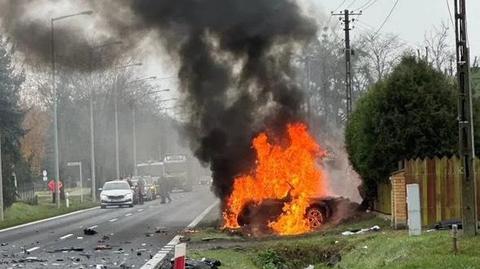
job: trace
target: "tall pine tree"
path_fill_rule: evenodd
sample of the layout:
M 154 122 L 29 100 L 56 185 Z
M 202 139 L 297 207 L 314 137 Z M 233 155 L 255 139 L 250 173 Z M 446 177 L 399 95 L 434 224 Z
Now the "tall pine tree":
M 20 139 L 25 132 L 21 126 L 24 114 L 19 105 L 21 86 L 25 79 L 23 71 L 16 70 L 12 61 L 13 50 L 10 44 L 0 37 L 0 132 L 2 147 L 3 190 L 4 206 L 7 207 L 14 203 L 16 190 L 15 191 L 14 180 L 12 174 L 17 165 L 20 167 L 24 167 L 20 151 Z

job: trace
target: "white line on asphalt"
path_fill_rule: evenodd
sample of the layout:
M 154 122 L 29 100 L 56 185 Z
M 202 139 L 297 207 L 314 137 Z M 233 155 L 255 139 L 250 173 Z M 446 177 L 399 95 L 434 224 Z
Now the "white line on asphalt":
M 27 253 L 30 253 L 40 248 L 41 247 L 36 246 L 38 247 L 34 247 L 26 250 Z
M 114 218 L 114 219 L 109 220 L 109 222 L 114 222 L 118 220 L 118 218 Z
M 153 269 L 158 267 L 158 266 L 161 262 L 166 256 L 174 247 L 176 245 L 180 242 L 180 238 L 183 236 L 177 235 L 166 245 L 151 259 L 144 264 L 140 269 Z M 219 203 L 218 199 L 216 202 L 211 205 L 207 208 L 189 224 L 186 228 L 192 228 L 196 226 L 213 208 L 219 204 Z M 170 251 L 164 251 L 168 249 L 170 249 Z
M 190 229 L 194 227 L 210 212 L 213 208 L 219 204 L 219 200 L 218 200 L 206 209 L 190 223 L 187 227 L 187 228 L 191 228 Z
M 134 215 L 132 213 L 128 213 L 124 216 L 128 217 Z
M 98 225 L 94 225 L 87 228 L 88 229 L 94 229 L 98 227 Z
M 136 211 L 141 212 L 145 209 L 139 209 Z
M 92 208 L 86 209 L 73 212 L 57 216 L 49 218 L 36 221 L 19 225 L 13 227 L 7 228 L 0 230 L 0 233 L 17 229 L 45 222 L 69 216 L 86 212 L 96 209 L 100 208 L 98 207 L 94 207 Z
M 160 251 L 151 259 L 144 264 L 140 269 L 152 269 L 156 268 L 158 264 L 162 261 L 169 252 Z M 181 236 L 180 235 L 176 235 L 168 244 L 177 245 L 180 241 Z
M 60 237 L 60 240 L 63 240 L 68 238 L 72 236 L 73 236 L 72 232 L 71 234 L 63 235 L 65 236 Z

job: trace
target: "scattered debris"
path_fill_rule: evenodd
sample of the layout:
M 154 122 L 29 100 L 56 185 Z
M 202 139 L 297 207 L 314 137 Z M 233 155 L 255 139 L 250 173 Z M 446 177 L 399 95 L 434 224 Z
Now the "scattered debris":
M 145 236 L 148 237 L 152 237 L 155 235 L 152 233 L 146 233 Z
M 83 237 L 77 237 L 78 240 L 83 240 Z
M 341 256 L 341 255 L 337 253 L 337 254 L 332 255 L 329 259 L 327 263 L 327 266 L 330 267 L 334 267 L 340 262 L 342 257 Z
M 1 243 L 0 246 L 7 246 L 9 244 L 7 243 Z
M 155 229 L 155 233 L 158 233 L 167 234 L 168 230 L 164 227 L 156 227 Z
M 112 248 L 113 247 L 107 244 L 98 244 L 95 248 L 95 250 L 111 250 Z
M 189 237 L 180 237 L 179 242 L 181 243 L 190 242 L 191 238 Z
M 380 227 L 376 225 L 370 228 L 366 229 L 353 229 L 348 231 L 342 232 L 342 235 L 346 236 L 362 234 L 368 232 L 376 232 L 380 231 Z
M 37 257 L 26 257 L 26 258 L 18 260 L 18 263 L 25 263 L 42 262 L 47 262 L 47 260 L 41 259 Z M 15 261 L 14 262 L 15 264 Z
M 89 228 L 87 228 L 83 230 L 85 235 L 94 235 L 98 233 L 96 230 Z
M 219 260 L 203 258 L 200 260 L 198 260 L 186 259 L 185 268 L 190 269 L 218 269 L 218 266 L 221 266 L 221 262 Z M 171 263 L 172 268 L 173 268 L 173 264 L 174 262 L 172 258 Z
M 442 221 L 434 225 L 434 229 L 439 230 L 451 230 L 453 226 L 453 225 L 457 225 L 458 230 L 459 229 L 462 229 L 462 221 L 460 220 L 445 220 L 447 221 Z
M 57 249 L 49 251 L 46 252 L 50 253 L 54 253 L 69 252 L 83 252 L 84 250 L 84 248 L 77 248 L 72 247 L 68 248 L 65 248 Z

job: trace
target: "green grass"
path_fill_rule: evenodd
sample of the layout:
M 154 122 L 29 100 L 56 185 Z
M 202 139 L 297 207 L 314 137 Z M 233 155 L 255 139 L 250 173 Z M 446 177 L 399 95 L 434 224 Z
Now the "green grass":
M 38 201 L 38 205 L 31 205 L 21 202 L 17 202 L 5 210 L 5 218 L 3 222 L 0 222 L 0 229 L 6 228 L 30 222 L 76 211 L 96 206 L 99 204 L 91 202 L 90 197 L 84 197 L 84 202 L 80 204 L 80 197 L 76 196 L 70 196 L 70 208 L 65 208 L 65 203 L 63 200 L 60 208 L 56 208 L 56 204 L 51 203 L 51 196 L 49 197 L 39 197 Z
M 195 244 L 191 245 L 189 255 L 194 258 L 208 257 L 221 260 L 223 269 L 243 268 L 256 269 L 293 269 L 304 268 L 310 264 L 314 264 L 316 269 L 323 268 L 334 268 L 355 269 L 376 268 L 441 269 L 469 269 L 480 268 L 480 238 L 460 237 L 459 244 L 460 252 L 456 255 L 452 253 L 452 238 L 448 231 L 426 233 L 417 237 L 409 237 L 407 231 L 394 231 L 389 228 L 388 222 L 377 218 L 366 219 L 355 223 L 338 226 L 325 231 L 304 236 L 248 240 L 238 240 L 238 246 L 231 239 L 226 246 L 221 244 L 226 242 L 220 240 L 217 247 L 211 242 L 204 246 L 199 240 L 202 236 L 215 237 L 213 229 L 204 229 L 191 238 Z M 371 227 L 373 225 L 380 225 L 383 229 L 379 232 L 348 236 L 343 236 L 339 233 L 347 229 Z M 338 258 L 342 259 L 332 267 L 326 265 Z M 225 234 L 217 237 L 222 238 Z

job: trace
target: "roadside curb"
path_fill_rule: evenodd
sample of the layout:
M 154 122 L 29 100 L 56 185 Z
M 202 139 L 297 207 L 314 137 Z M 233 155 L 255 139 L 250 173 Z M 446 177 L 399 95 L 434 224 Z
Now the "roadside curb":
M 1 233 L 9 231 L 14 230 L 21 228 L 26 227 L 37 224 L 50 221 L 52 220 L 59 219 L 65 217 L 90 211 L 95 209 L 99 209 L 100 208 L 99 206 L 95 206 L 95 207 L 84 209 L 56 216 L 31 222 L 22 224 L 15 226 L 3 229 L 0 230 L 0 234 Z
M 179 243 L 182 236 L 177 234 L 170 242 L 151 259 L 144 264 L 140 269 L 157 269 L 160 264 L 167 255 L 172 251 L 175 246 Z M 188 225 L 183 229 L 185 230 L 194 228 L 199 222 L 203 220 L 208 213 L 215 207 L 219 204 L 220 200 L 218 200 L 212 204 L 208 207 L 201 213 Z

